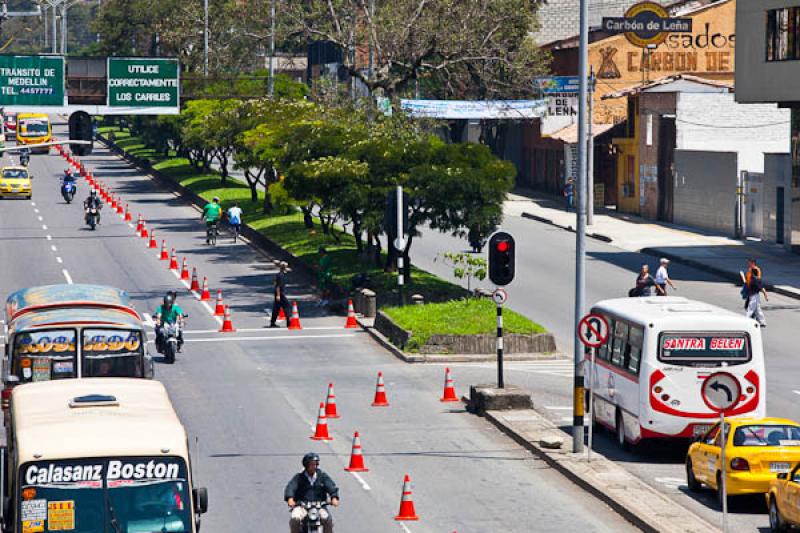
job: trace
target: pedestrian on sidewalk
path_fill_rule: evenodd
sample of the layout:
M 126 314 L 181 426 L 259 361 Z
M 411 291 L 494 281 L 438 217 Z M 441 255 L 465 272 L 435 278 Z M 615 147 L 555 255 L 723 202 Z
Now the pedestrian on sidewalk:
M 273 302 L 270 320 L 270 328 L 274 328 L 278 327 L 276 322 L 280 313 L 282 307 L 287 318 L 287 326 L 288 324 L 288 318 L 291 314 L 291 311 L 288 298 L 286 294 L 286 273 L 288 264 L 285 262 L 279 262 L 279 271 L 275 276 L 273 283 Z
M 640 272 L 637 277 L 636 280 L 635 288 L 630 291 L 628 296 L 647 297 L 652 295 L 652 288 L 655 287 L 657 294 L 660 294 L 663 289 L 655 283 L 655 281 L 649 272 L 649 266 L 645 263 L 641 268 Z
M 742 294 L 745 300 L 746 317 L 755 319 L 761 327 L 766 327 L 765 317 L 761 307 L 761 302 L 760 300 L 762 293 L 766 302 L 768 300 L 768 296 L 763 284 L 762 272 L 755 258 L 750 258 L 748 261 L 748 269 L 746 275 L 740 271 L 740 276 L 744 284 Z
M 662 257 L 660 260 L 660 265 L 655 276 L 655 282 L 658 288 L 657 293 L 658 296 L 667 296 L 667 284 L 674 290 L 677 290 L 677 288 L 670 278 L 668 272 L 667 268 L 671 260 Z
M 569 212 L 573 208 L 574 204 L 575 185 L 573 178 L 568 178 L 564 186 L 563 190 L 563 194 L 565 198 L 566 202 L 566 211 Z
M 324 306 L 328 305 L 330 296 L 330 287 L 332 280 L 331 259 L 326 249 L 322 246 L 318 248 L 319 258 L 318 283 L 321 294 L 321 299 L 318 304 L 318 306 Z

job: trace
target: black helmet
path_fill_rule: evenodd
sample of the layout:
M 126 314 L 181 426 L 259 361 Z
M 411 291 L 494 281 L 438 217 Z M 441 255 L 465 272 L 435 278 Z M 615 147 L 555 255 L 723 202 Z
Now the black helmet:
M 92 197 L 96 197 L 97 195 L 97 191 L 93 189 L 90 192 L 90 196 Z
M 312 452 L 305 454 L 302 459 L 302 464 L 305 469 L 307 467 L 309 463 L 314 462 L 319 463 L 320 459 L 319 455 L 315 453 Z
M 172 292 L 168 292 L 164 297 L 163 299 L 163 303 L 164 307 L 170 307 L 174 304 L 175 300 L 175 296 Z

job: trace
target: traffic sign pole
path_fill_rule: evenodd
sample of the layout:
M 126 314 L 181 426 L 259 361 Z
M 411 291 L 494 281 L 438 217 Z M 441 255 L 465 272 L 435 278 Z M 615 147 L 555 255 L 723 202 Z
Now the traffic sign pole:
M 403 193 L 402 186 L 397 186 L 396 191 L 396 202 L 397 208 L 396 212 L 397 222 L 397 238 L 395 244 L 398 255 L 397 261 L 398 269 L 398 288 L 400 295 L 401 305 L 405 305 L 404 284 L 404 253 L 405 245 L 403 219 L 403 209 L 406 208 L 403 202 Z
M 498 388 L 504 388 L 503 351 L 504 353 L 503 338 L 503 318 L 502 314 L 503 308 L 503 303 L 497 303 L 496 310 L 497 308 L 497 359 L 498 381 Z
M 728 533 L 728 507 L 727 496 L 726 477 L 727 469 L 725 449 L 726 447 L 725 420 L 725 411 L 720 409 L 721 452 L 721 458 L 722 468 L 720 489 L 722 494 L 722 525 L 723 533 Z
M 587 462 L 591 461 L 591 456 L 593 436 L 593 426 L 594 396 L 593 391 L 596 379 L 596 349 L 607 343 L 610 333 L 608 322 L 602 315 L 596 314 L 589 314 L 580 319 L 577 331 L 577 335 L 581 343 L 585 346 L 590 349 L 590 370 L 588 392 L 589 390 L 588 412 L 589 424 L 587 458 Z M 580 402 L 585 403 L 585 396 Z
M 592 446 L 593 438 L 593 423 L 594 401 L 594 396 L 593 392 L 596 378 L 596 356 L 597 348 L 591 348 L 591 363 L 589 383 L 589 392 L 588 415 L 589 422 L 587 456 L 587 462 L 591 461 Z

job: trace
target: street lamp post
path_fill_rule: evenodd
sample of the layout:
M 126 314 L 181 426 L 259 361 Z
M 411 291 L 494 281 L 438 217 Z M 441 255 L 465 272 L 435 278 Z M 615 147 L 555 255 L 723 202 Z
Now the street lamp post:
M 203 69 L 204 77 L 207 77 L 209 72 L 209 11 L 208 0 L 204 0 L 204 46 Z
M 271 18 L 270 43 L 269 66 L 268 94 L 271 99 L 274 95 L 274 65 L 275 49 L 276 7 L 276 0 L 271 0 Z

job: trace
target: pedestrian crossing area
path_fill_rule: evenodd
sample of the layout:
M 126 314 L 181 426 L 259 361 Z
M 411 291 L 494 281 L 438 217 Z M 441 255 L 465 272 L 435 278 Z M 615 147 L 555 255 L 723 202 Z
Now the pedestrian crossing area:
M 504 367 L 506 371 L 555 376 L 567 378 L 572 378 L 574 374 L 574 364 L 572 360 L 568 359 L 553 359 L 551 360 L 521 361 L 508 361 L 504 362 Z M 471 368 L 496 368 L 496 363 L 493 362 L 489 363 L 469 363 L 465 365 Z M 451 363 L 449 366 L 458 366 Z

